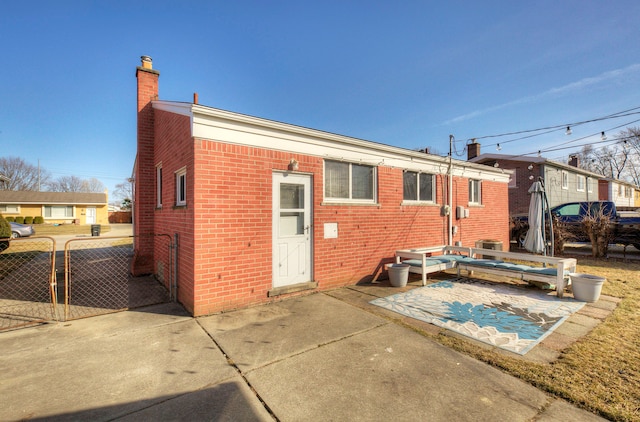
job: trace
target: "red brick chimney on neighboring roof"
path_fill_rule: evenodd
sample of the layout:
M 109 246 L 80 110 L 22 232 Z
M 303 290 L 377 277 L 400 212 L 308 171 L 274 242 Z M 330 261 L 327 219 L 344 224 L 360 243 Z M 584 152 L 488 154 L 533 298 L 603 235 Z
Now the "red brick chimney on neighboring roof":
M 137 67 L 136 73 L 137 83 L 137 153 L 134 172 L 134 186 L 133 213 L 134 235 L 154 234 L 154 210 L 155 206 L 154 199 L 155 193 L 153 187 L 155 183 L 154 142 L 154 114 L 151 101 L 158 99 L 158 86 L 159 72 L 153 69 L 151 56 L 141 56 L 141 66 Z M 142 238 L 137 238 L 132 272 L 136 275 L 151 273 L 153 269 L 153 240 L 147 241 Z
M 468 144 L 467 146 L 467 150 L 468 154 L 467 160 L 470 160 L 480 155 L 480 149 L 481 145 L 474 140 L 473 142 Z

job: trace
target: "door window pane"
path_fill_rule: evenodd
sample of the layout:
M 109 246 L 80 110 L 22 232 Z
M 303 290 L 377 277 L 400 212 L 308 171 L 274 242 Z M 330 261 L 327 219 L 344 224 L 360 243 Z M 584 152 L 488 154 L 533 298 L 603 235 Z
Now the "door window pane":
M 279 225 L 280 231 L 280 236 L 291 236 L 300 235 L 304 234 L 304 212 L 281 212 Z
M 280 186 L 280 209 L 300 209 L 304 208 L 304 185 L 294 184 L 286 184 L 282 183 Z

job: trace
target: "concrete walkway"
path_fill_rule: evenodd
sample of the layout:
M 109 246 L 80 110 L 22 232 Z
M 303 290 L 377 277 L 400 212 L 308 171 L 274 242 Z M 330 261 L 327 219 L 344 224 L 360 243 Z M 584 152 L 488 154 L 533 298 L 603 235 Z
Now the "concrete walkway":
M 341 289 L 238 311 L 193 319 L 177 304 L 167 304 L 75 321 L 1 333 L 0 420 L 44 419 L 51 420 L 133 421 L 144 420 L 322 421 L 371 420 L 487 421 L 492 420 L 527 421 L 601 420 L 494 368 L 445 347 L 393 321 L 358 307 L 361 293 L 353 289 Z

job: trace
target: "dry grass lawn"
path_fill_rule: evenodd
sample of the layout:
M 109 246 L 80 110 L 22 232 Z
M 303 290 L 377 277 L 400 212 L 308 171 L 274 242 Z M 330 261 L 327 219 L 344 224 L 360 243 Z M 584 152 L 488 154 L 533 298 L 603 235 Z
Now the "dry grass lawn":
M 440 342 L 484 361 L 524 380 L 543 390 L 565 399 L 610 420 L 621 421 L 640 421 L 640 263 L 609 259 L 596 259 L 578 256 L 578 272 L 604 276 L 607 280 L 603 287 L 603 294 L 622 299 L 618 306 L 610 316 L 587 335 L 563 351 L 559 359 L 549 364 L 535 363 L 487 350 L 451 336 L 438 336 Z

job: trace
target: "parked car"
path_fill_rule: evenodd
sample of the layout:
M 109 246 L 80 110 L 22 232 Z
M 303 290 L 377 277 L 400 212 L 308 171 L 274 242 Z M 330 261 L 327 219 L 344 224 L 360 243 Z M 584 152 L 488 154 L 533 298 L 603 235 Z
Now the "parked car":
M 588 215 L 597 215 L 601 213 L 610 217 L 612 224 L 611 242 L 626 245 L 631 245 L 640 250 L 640 214 L 632 212 L 621 212 L 617 211 L 615 203 L 608 201 L 585 201 L 562 204 L 552 208 L 551 212 L 565 227 L 572 237 L 571 241 L 584 242 L 590 242 L 589 238 L 583 227 L 582 220 Z M 523 216 L 512 217 L 512 238 L 516 239 L 519 245 L 523 245 L 528 227 L 528 216 Z
M 27 237 L 35 234 L 35 231 L 31 225 L 19 224 L 20 223 L 10 222 L 11 230 L 11 237 L 14 238 L 23 237 Z

